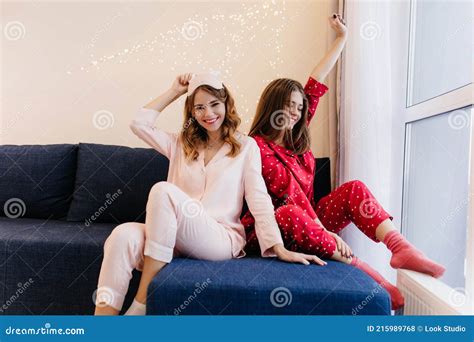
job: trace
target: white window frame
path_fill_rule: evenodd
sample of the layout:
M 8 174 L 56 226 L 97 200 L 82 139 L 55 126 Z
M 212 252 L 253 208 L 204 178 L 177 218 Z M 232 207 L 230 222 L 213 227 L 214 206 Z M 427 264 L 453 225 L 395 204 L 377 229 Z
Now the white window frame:
M 411 97 L 413 86 L 413 70 L 415 30 L 417 0 L 411 0 L 410 5 L 410 22 L 408 51 L 406 97 L 405 110 L 401 117 L 405 127 L 404 172 L 403 185 L 406 190 L 407 182 L 408 159 L 407 152 L 409 149 L 409 135 L 410 123 L 422 119 L 427 118 L 454 110 L 473 105 L 473 100 L 474 88 L 472 83 L 426 100 L 417 104 L 411 104 Z M 459 293 L 459 296 L 465 296 L 464 301 L 467 304 L 455 310 L 460 314 L 474 314 L 474 165 L 474 143 L 473 139 L 474 127 L 473 119 L 471 119 L 471 131 L 469 173 L 469 187 L 468 210 L 466 244 L 466 274 L 465 293 Z M 403 230 L 406 220 L 406 213 L 402 212 L 401 221 Z M 402 198 L 401 209 L 403 205 L 407 201 L 405 193 L 402 193 Z M 471 82 L 474 77 L 474 61 L 471 70 Z M 414 279 L 417 277 L 411 279 L 421 285 L 424 280 Z M 404 277 L 410 276 L 409 272 L 400 271 Z M 473 108 L 471 106 L 471 118 L 474 117 Z M 445 297 L 446 293 L 440 293 L 439 297 Z M 445 289 L 448 288 L 452 291 L 451 287 L 441 286 Z

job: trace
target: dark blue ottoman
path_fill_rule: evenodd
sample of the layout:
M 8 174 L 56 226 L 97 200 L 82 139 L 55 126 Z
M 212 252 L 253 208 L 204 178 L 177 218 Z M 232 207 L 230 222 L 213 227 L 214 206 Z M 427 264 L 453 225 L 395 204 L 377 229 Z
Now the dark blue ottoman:
M 273 259 L 254 257 L 216 262 L 179 258 L 175 259 L 154 278 L 148 289 L 147 315 L 193 315 L 197 314 L 224 315 L 390 315 L 390 299 L 388 293 L 363 272 L 351 266 L 339 262 L 329 261 L 327 266 L 292 264 Z

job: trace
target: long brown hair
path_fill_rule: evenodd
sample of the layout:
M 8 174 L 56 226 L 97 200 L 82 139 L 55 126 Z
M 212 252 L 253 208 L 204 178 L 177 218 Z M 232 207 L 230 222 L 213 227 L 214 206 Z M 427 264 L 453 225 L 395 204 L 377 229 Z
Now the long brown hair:
M 208 144 L 209 138 L 206 129 L 201 126 L 193 116 L 194 97 L 198 89 L 201 89 L 216 97 L 225 104 L 226 110 L 224 120 L 222 124 L 222 140 L 230 145 L 231 149 L 227 155 L 231 157 L 237 156 L 240 151 L 241 145 L 234 136 L 234 134 L 240 124 L 241 120 L 236 111 L 235 102 L 228 89 L 224 85 L 223 89 L 216 89 L 207 85 L 203 85 L 195 89 L 192 95 L 186 98 L 184 109 L 184 122 L 180 137 L 185 155 L 187 160 L 195 160 L 199 157 L 198 147 Z
M 301 154 L 310 150 L 310 136 L 307 124 L 308 110 L 308 102 L 304 92 L 304 89 L 300 82 L 291 79 L 281 78 L 273 81 L 265 88 L 260 98 L 250 130 L 249 135 L 252 136 L 259 135 L 270 141 L 276 141 L 283 133 L 283 142 L 286 148 L 290 149 L 296 154 Z M 291 130 L 288 126 L 290 120 L 284 112 L 284 109 L 291 97 L 292 91 L 298 91 L 302 94 L 303 100 L 303 106 L 300 118 Z

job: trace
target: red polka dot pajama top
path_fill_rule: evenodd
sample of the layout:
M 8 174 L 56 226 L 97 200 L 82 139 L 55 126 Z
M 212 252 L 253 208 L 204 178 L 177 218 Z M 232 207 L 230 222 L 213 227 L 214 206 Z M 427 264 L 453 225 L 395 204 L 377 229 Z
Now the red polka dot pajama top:
M 308 151 L 300 155 L 295 155 L 292 151 L 280 146 L 258 135 L 254 137 L 260 149 L 262 161 L 262 174 L 275 208 L 275 215 L 284 240 L 285 247 L 290 250 L 319 256 L 327 258 L 331 257 L 336 247 L 335 239 L 315 221 L 316 216 L 327 230 L 338 233 L 352 221 L 365 235 L 377 242 L 375 235 L 375 230 L 379 224 L 388 218 L 393 219 L 381 206 L 362 181 L 348 181 L 314 204 L 313 189 L 315 162 L 313 152 Z M 304 89 L 308 102 L 308 125 L 314 116 L 319 100 L 328 90 L 327 86 L 310 77 Z M 247 240 L 246 251 L 251 254 L 259 253 L 259 247 L 254 228 L 254 219 L 248 210 L 243 216 L 241 220 L 246 230 Z

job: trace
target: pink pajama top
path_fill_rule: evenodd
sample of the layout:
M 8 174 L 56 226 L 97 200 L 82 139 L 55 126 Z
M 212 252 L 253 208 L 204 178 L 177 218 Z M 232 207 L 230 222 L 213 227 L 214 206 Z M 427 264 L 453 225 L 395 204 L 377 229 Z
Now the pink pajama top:
M 154 124 L 160 112 L 152 109 L 141 108 L 130 125 L 131 130 L 142 140 L 169 159 L 169 168 L 167 181 L 177 186 L 192 198 L 200 201 L 206 213 L 212 217 L 227 229 L 231 238 L 234 257 L 245 257 L 244 249 L 246 242 L 245 230 L 240 220 L 244 197 L 255 220 L 255 229 L 262 256 L 267 257 L 276 256 L 269 249 L 276 244 L 283 244 L 281 234 L 274 216 L 274 208 L 261 173 L 262 168 L 260 150 L 255 140 L 241 133 L 235 133 L 235 137 L 241 144 L 240 153 L 235 157 L 230 157 L 226 155 L 230 150 L 230 146 L 225 143 L 208 164 L 204 166 L 204 152 L 200 151 L 198 159 L 194 161 L 186 160 L 178 133 L 168 133 L 156 128 Z

